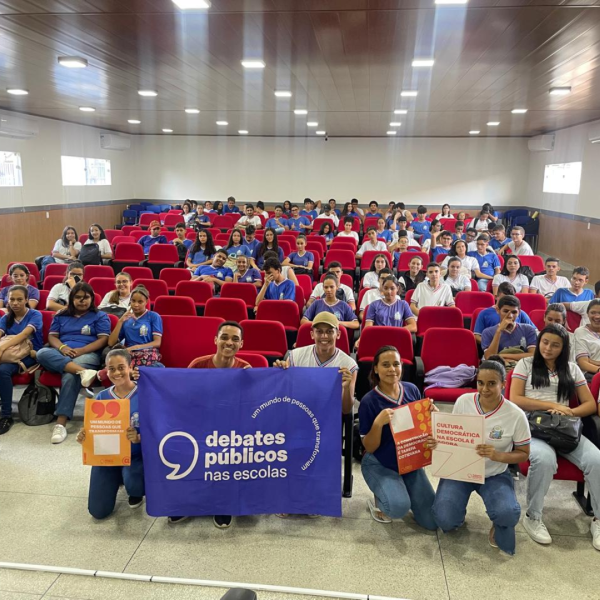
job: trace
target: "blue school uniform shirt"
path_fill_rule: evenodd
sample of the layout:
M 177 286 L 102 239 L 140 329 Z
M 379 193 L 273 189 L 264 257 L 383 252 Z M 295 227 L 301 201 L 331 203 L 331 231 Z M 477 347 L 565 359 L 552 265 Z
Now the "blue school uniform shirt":
M 501 266 L 500 261 L 495 253 L 488 253 L 482 256 L 479 252 L 475 251 L 473 252 L 468 252 L 467 255 L 474 258 L 478 261 L 479 265 L 479 269 L 483 274 L 493 276 L 495 273 L 495 268 L 500 268 Z
M 146 310 L 144 314 L 138 318 L 133 317 L 125 321 L 122 326 L 119 337 L 119 342 L 127 347 L 149 343 L 153 341 L 153 335 L 163 335 L 163 327 L 162 320 L 159 314 L 153 311 Z
M 194 242 L 192 240 L 186 239 L 185 239 L 182 243 L 184 247 L 188 250 L 192 246 Z M 174 239 L 171 243 L 172 245 L 176 245 Z
M 233 274 L 232 270 L 226 267 L 215 268 L 211 265 L 206 265 L 202 266 L 199 266 L 193 274 L 197 276 L 206 275 L 215 277 L 224 281 L 228 277 L 233 278 Z
M 299 212 L 299 214 L 302 216 L 311 216 L 313 220 L 318 216 L 318 212 L 315 210 L 308 211 L 304 209 Z
M 238 283 L 253 283 L 257 281 L 263 281 L 259 270 L 255 268 L 249 268 L 244 275 L 238 278 Z
M 80 348 L 97 341 L 98 337 L 103 336 L 109 336 L 111 331 L 110 320 L 107 313 L 100 311 L 96 312 L 90 311 L 79 317 L 66 315 L 59 313 L 54 316 L 50 328 L 49 333 L 56 334 L 62 344 L 65 344 L 72 348 Z M 98 350 L 98 354 L 103 350 Z
M 375 326 L 389 326 L 402 327 L 407 319 L 415 318 L 407 302 L 398 298 L 395 303 L 391 305 L 386 304 L 383 300 L 377 300 L 369 305 L 365 321 L 372 321 Z
M 325 300 L 320 298 L 318 299 L 309 306 L 304 315 L 311 322 L 320 312 L 328 312 L 334 314 L 339 321 L 344 321 L 348 322 L 357 320 L 356 316 L 349 305 L 344 300 L 339 300 L 333 305 L 327 304 Z
M 35 287 L 31 285 L 27 284 L 29 300 L 34 300 L 39 302 L 40 297 L 39 290 Z M 0 290 L 0 300 L 2 300 L 5 306 L 8 306 L 8 294 L 11 288 L 15 284 L 5 287 Z
M 421 222 L 415 219 L 411 223 L 415 235 L 423 235 L 429 232 L 431 225 L 430 221 L 425 221 Z
M 160 235 L 156 237 L 152 237 L 151 235 L 145 235 L 138 240 L 138 243 L 142 246 L 144 250 L 144 254 L 148 254 L 151 246 L 155 244 L 166 244 L 168 243 L 167 239 L 164 235 Z
M 223 207 L 222 214 L 234 213 L 238 213 L 240 212 L 239 208 L 235 205 L 233 207 L 229 208 L 228 204 Z
M 226 249 L 229 259 L 234 260 L 239 256 L 245 256 L 250 258 L 252 256 L 252 252 L 250 248 L 242 244 L 243 245 L 237 246 L 231 246 Z
M 387 229 L 382 232 L 377 231 L 377 237 L 385 240 L 386 244 L 389 244 L 391 241 L 393 236 L 393 232 L 388 229 Z
M 265 294 L 265 299 L 272 300 L 291 300 L 295 301 L 295 284 L 291 280 L 287 279 L 278 284 L 274 282 L 270 283 Z
M 250 248 L 251 252 L 251 256 L 255 259 L 256 257 L 258 247 L 261 245 L 261 242 L 257 239 L 256 238 L 250 242 L 248 241 L 244 238 L 244 240 L 243 245 L 244 245 Z
M 502 332 L 498 347 L 498 352 L 500 352 L 505 348 L 519 346 L 525 353 L 528 347 L 532 346 L 536 346 L 537 340 L 537 333 L 535 327 L 518 323 L 512 333 Z M 497 325 L 484 329 L 481 335 L 481 346 L 484 351 L 490 346 L 497 328 Z
M 459 239 L 462 240 L 466 240 L 466 235 L 464 232 L 463 234 L 459 236 L 455 233 L 453 233 L 452 236 L 453 242 Z
M 499 241 L 494 238 L 492 238 L 489 243 L 489 246 L 493 248 L 496 252 L 499 249 L 503 246 L 509 243 L 512 240 L 509 238 L 507 238 L 501 242 Z
M 365 218 L 383 218 L 383 215 L 379 212 L 374 213 L 368 212 L 365 213 Z
M 449 251 L 450 250 L 442 247 L 440 247 L 436 246 L 436 247 L 432 249 L 432 259 L 435 263 L 437 256 L 442 255 L 447 255 Z
M 567 288 L 561 288 L 557 290 L 549 301 L 549 304 L 553 303 L 557 303 L 583 301 L 588 301 L 594 299 L 594 292 L 588 289 L 584 289 L 581 294 L 577 296 Z
M 270 218 L 266 221 L 265 228 L 271 228 L 276 229 L 280 227 L 281 226 L 277 224 L 277 222 L 275 218 Z M 289 226 L 288 221 L 289 220 L 284 217 L 283 216 L 279 218 L 279 220 L 284 227 Z
M 378 387 L 366 394 L 361 400 L 358 413 L 359 419 L 359 433 L 363 437 L 369 433 L 377 416 L 385 409 L 392 409 L 421 399 L 421 394 L 414 384 L 407 382 L 400 382 L 400 398 L 392 398 L 380 391 Z M 378 461 L 387 468 L 398 474 L 398 467 L 395 444 L 389 424 L 382 427 L 380 444 L 373 454 Z
M 21 321 L 14 321 L 10 327 L 7 326 L 8 315 L 4 315 L 0 320 L 0 330 L 6 335 L 19 335 L 27 326 L 32 327 L 34 331 L 32 336 L 30 338 L 33 345 L 33 349 L 37 351 L 43 346 L 43 322 L 41 313 L 34 309 L 28 309 Z
M 500 316 L 493 306 L 481 311 L 478 316 L 474 328 L 474 333 L 480 334 L 487 328 L 497 326 L 500 322 Z M 525 311 L 520 311 L 516 321 L 517 323 L 529 325 L 535 327 L 533 323 Z
M 301 256 L 296 252 L 292 252 L 289 256 L 290 262 L 294 265 L 298 266 L 307 267 L 309 262 L 314 262 L 314 253 L 307 251 Z
M 191 260 L 192 264 L 198 264 L 206 261 L 213 258 L 213 254 L 208 254 L 204 252 L 206 251 L 201 249 L 194 253 L 188 253 L 188 258 Z
M 193 220 L 197 221 L 201 223 L 210 223 L 210 219 L 207 215 L 203 213 L 202 215 L 196 215 Z
M 288 221 L 288 225 L 290 230 L 299 231 L 303 231 L 304 229 L 300 227 L 301 224 L 306 225 L 310 225 L 310 220 L 305 216 L 300 216 L 297 218 L 290 218 Z
M 138 391 L 137 384 L 133 389 L 126 397 L 130 402 L 130 424 L 135 427 L 138 432 L 140 431 L 139 422 L 139 404 L 137 391 Z M 114 390 L 114 385 L 108 388 L 103 390 L 96 395 L 96 400 L 107 400 L 120 399 Z M 141 444 L 131 443 L 131 455 L 141 455 Z

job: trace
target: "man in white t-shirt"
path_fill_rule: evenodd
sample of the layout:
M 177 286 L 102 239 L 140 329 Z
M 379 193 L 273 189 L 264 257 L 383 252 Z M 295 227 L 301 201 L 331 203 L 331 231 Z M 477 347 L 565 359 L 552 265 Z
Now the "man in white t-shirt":
M 375 227 L 369 227 L 367 230 L 367 235 L 368 239 L 364 242 L 358 250 L 356 256 L 361 257 L 365 252 L 369 251 L 373 251 L 384 252 L 388 250 L 386 243 L 377 239 L 377 231 Z
M 434 307 L 441 307 L 446 306 L 451 307 L 455 306 L 455 303 L 450 286 L 444 285 L 441 281 L 441 272 L 439 264 L 435 263 L 430 263 L 427 268 L 427 280 L 422 282 L 417 285 L 412 297 L 410 305 L 411 310 L 416 317 L 421 309 L 427 306 Z
M 262 229 L 262 222 L 259 216 L 254 214 L 254 208 L 252 204 L 247 204 L 245 208 L 246 214 L 240 218 L 237 222 L 235 226 L 240 227 L 245 229 L 247 226 L 252 225 L 257 229 Z
M 317 216 L 314 220 L 315 222 L 319 220 L 327 219 L 331 220 L 334 224 L 335 228 L 337 228 L 339 224 L 339 219 L 337 215 L 333 212 L 332 207 L 328 204 L 323 205 L 323 212 Z M 316 231 L 319 228 L 315 228 Z M 320 224 L 319 227 L 320 229 Z
M 356 310 L 356 306 L 354 292 L 349 286 L 341 283 L 341 277 L 343 273 L 341 263 L 334 261 L 329 264 L 327 271 L 327 274 L 333 274 L 340 283 L 338 290 L 338 298 L 348 303 L 354 312 Z M 323 283 L 318 283 L 313 290 L 307 302 L 307 307 L 309 307 L 314 301 L 323 297 L 324 295 Z
M 545 298 L 548 301 L 559 288 L 570 288 L 570 281 L 565 277 L 557 275 L 560 270 L 560 263 L 559 259 L 552 257 L 548 257 L 545 261 L 546 274 L 534 276 L 530 284 L 530 292 L 542 294 Z
M 528 243 L 524 241 L 525 231 L 521 226 L 512 227 L 511 234 L 511 239 L 512 241 L 498 249 L 496 253 L 501 254 L 506 253 L 507 249 L 510 250 L 510 254 L 518 256 L 533 256 L 534 252 Z

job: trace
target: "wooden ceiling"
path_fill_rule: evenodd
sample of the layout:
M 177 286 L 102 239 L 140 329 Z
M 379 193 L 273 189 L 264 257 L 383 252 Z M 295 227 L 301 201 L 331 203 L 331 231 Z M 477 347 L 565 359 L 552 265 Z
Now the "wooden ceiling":
M 161 134 L 163 128 L 173 129 L 175 135 L 237 135 L 241 128 L 256 136 L 314 136 L 317 130 L 326 130 L 329 136 L 385 137 L 388 130 L 397 129 L 397 137 L 467 136 L 470 130 L 481 130 L 481 136 L 530 136 L 600 118 L 600 0 L 471 0 L 466 7 L 440 7 L 431 0 L 213 0 L 209 11 L 180 11 L 171 0 L 0 0 L 0 108 L 134 134 Z M 58 56 L 78 55 L 90 61 L 87 69 L 68 69 L 58 65 Z M 244 58 L 261 58 L 267 65 L 262 71 L 246 71 L 239 62 Z M 560 98 L 548 95 L 551 86 L 572 86 L 572 94 Z M 413 58 L 434 57 L 434 68 L 412 68 Z M 17 97 L 6 94 L 6 88 L 26 88 L 30 95 Z M 156 89 L 158 98 L 141 98 L 138 89 Z M 291 90 L 293 98 L 277 99 L 274 90 Z M 401 90 L 418 90 L 417 98 L 400 97 Z M 308 109 L 308 116 L 294 116 L 294 108 Z M 186 115 L 184 108 L 199 108 L 200 115 Z M 528 108 L 525 115 L 511 115 L 513 108 Z M 81 113 L 79 106 L 95 107 L 95 113 Z M 393 115 L 394 109 L 408 109 L 407 115 Z M 307 120 L 319 122 L 318 128 L 306 127 Z M 140 125 L 128 125 L 128 119 L 140 119 Z M 216 120 L 227 120 L 229 126 L 216 126 Z M 498 127 L 486 126 L 488 121 L 501 121 Z M 392 121 L 402 122 L 401 127 L 389 127 Z

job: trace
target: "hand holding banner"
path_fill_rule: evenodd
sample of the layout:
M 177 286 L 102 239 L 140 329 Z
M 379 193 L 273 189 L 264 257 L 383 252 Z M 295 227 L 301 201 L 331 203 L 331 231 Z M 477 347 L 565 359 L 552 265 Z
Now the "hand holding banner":
M 431 464 L 431 451 L 425 447 L 425 443 L 431 432 L 431 402 L 428 398 L 416 402 L 412 402 L 394 409 L 390 425 L 395 443 L 399 471 L 401 475 L 411 472 Z

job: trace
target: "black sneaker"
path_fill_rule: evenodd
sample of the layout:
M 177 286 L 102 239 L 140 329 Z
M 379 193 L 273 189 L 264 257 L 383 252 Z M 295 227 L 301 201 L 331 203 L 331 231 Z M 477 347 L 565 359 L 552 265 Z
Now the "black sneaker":
M 228 515 L 218 515 L 213 517 L 213 522 L 216 528 L 225 529 L 230 527 L 232 522 L 232 516 Z
M 189 518 L 188 516 L 170 516 L 172 517 L 168 517 L 168 523 L 172 524 L 176 524 L 181 522 Z
M 128 503 L 130 508 L 133 509 L 140 507 L 143 503 L 144 499 L 143 495 L 142 497 L 129 496 Z
M 4 418 L 0 418 L 0 435 L 7 433 L 11 428 L 14 422 L 12 418 L 8 417 L 2 417 Z

